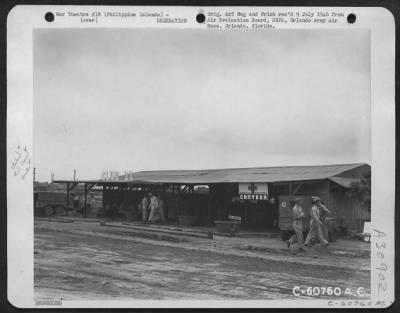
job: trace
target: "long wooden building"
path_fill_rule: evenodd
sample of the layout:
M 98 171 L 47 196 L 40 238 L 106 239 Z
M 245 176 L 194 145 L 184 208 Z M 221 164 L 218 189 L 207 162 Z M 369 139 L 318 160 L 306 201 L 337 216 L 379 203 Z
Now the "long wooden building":
M 95 187 L 103 187 L 103 204 L 105 208 L 117 210 L 122 205 L 136 207 L 144 195 L 150 191 L 161 195 L 165 199 L 168 221 L 173 222 L 177 221 L 177 216 L 197 216 L 199 225 L 213 225 L 215 220 L 226 220 L 231 215 L 242 217 L 243 228 L 258 230 L 270 230 L 276 228 L 284 208 L 290 208 L 290 199 L 296 196 L 308 197 L 313 196 L 318 196 L 325 202 L 339 226 L 350 231 L 361 231 L 364 221 L 370 220 L 370 213 L 361 207 L 359 202 L 348 195 L 349 189 L 363 177 L 371 176 L 371 167 L 366 163 L 353 164 L 328 165 L 314 166 L 294 166 L 226 169 L 159 171 L 147 171 L 137 172 L 127 176 L 121 175 L 118 180 L 62 181 L 54 181 L 60 183 L 66 183 L 68 194 L 77 184 L 84 184 L 86 192 Z

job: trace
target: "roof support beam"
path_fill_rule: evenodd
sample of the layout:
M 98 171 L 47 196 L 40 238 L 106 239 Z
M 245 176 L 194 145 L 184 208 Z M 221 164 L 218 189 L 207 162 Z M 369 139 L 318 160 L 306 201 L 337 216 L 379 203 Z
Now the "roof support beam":
M 67 183 L 67 192 L 66 207 L 66 211 L 65 209 L 66 215 L 68 215 L 69 210 L 69 206 L 70 190 L 70 185 L 71 184 Z
M 98 184 L 96 183 L 92 183 L 94 184 L 88 184 L 87 190 L 89 191 Z
M 184 185 L 184 188 L 180 190 L 180 193 L 188 193 L 189 189 L 190 189 L 190 185 Z
M 77 183 L 72 183 L 70 186 L 70 191 L 71 191 L 79 184 Z
M 84 186 L 84 206 L 82 212 L 83 210 L 83 217 L 87 218 L 86 217 L 87 203 L 87 194 L 88 190 L 87 183 L 85 183 Z
M 292 189 L 293 187 L 291 183 L 290 186 L 291 184 L 291 193 L 292 195 L 296 195 L 296 194 L 299 190 L 303 184 L 304 183 L 301 183 L 297 184 L 294 188 L 295 189 Z

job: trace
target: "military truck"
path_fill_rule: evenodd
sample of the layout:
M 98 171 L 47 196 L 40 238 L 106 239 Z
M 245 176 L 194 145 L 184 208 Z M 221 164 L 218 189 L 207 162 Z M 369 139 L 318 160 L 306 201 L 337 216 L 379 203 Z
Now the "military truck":
M 34 193 L 34 216 L 38 216 L 66 215 L 66 193 L 57 191 L 39 191 Z
M 67 211 L 66 210 L 67 196 L 66 192 L 60 191 L 38 191 L 34 193 L 34 216 L 58 216 L 67 215 Z M 76 216 L 84 215 L 87 216 L 97 216 L 102 206 L 102 196 L 93 193 L 87 196 L 87 200 L 86 207 L 84 207 L 84 195 L 74 193 L 70 193 L 70 198 L 68 211 L 70 211 L 69 215 Z

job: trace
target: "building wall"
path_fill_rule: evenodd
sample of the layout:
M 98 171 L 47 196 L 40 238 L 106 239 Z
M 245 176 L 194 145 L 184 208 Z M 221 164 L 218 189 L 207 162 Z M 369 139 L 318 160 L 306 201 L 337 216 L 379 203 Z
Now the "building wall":
M 200 225 L 204 225 L 213 226 L 214 220 L 227 220 L 229 215 L 233 215 L 242 217 L 243 225 L 249 228 L 266 229 L 272 228 L 279 215 L 279 208 L 278 201 L 274 205 L 267 201 L 234 201 L 234 198 L 238 196 L 238 184 L 220 184 L 210 185 L 209 194 L 182 194 L 178 195 L 170 193 L 163 193 L 166 207 L 166 215 L 170 221 L 177 221 L 177 216 L 182 215 L 194 215 L 199 216 Z M 362 231 L 363 221 L 370 219 L 370 214 L 366 211 L 362 209 L 346 195 L 346 189 L 328 180 L 310 183 L 305 181 L 297 191 L 296 196 L 302 196 L 306 197 L 317 196 L 321 198 L 332 212 L 331 216 L 337 219 L 338 225 L 345 227 L 350 231 Z M 105 190 L 104 195 L 104 204 L 114 204 L 118 205 L 127 202 L 137 205 L 143 197 L 144 191 Z M 290 190 L 289 184 L 277 183 L 279 184 L 270 184 L 270 197 L 274 197 L 277 200 L 281 196 L 288 195 Z M 299 184 L 293 181 L 292 190 Z M 306 214 L 309 214 L 310 208 L 305 208 Z
M 229 215 L 238 216 L 242 218 L 242 226 L 249 229 L 268 229 L 273 227 L 274 220 L 277 220 L 278 216 L 278 209 L 277 202 L 274 206 L 267 201 L 238 200 L 239 191 L 237 183 L 227 183 L 225 184 L 216 184 L 210 186 L 211 210 L 211 217 L 210 215 L 211 224 L 216 220 L 228 220 Z
M 328 207 L 332 212 L 332 216 L 336 218 L 338 225 L 346 228 L 350 232 L 362 232 L 363 228 L 363 224 L 365 220 L 370 220 L 370 215 L 368 211 L 361 208 L 359 204 L 346 195 L 346 189 L 340 192 L 336 191 L 330 193 L 330 206 Z
M 328 180 L 323 181 L 314 183 L 305 183 L 301 186 L 296 194 L 298 196 L 318 196 L 324 201 L 331 213 L 331 217 L 336 218 L 338 226 L 346 227 L 349 232 L 362 232 L 364 220 L 370 220 L 370 213 L 360 207 L 358 203 L 354 201 L 346 194 L 348 190 Z M 364 170 L 368 170 L 369 165 L 362 169 Z M 353 177 L 356 174 L 352 173 L 353 176 L 348 177 Z
M 329 183 L 326 181 L 319 181 L 321 182 L 316 182 L 310 183 L 306 182 L 302 184 L 298 191 L 297 190 L 296 196 L 316 196 L 320 198 L 328 207 L 330 206 L 329 199 Z
M 350 233 L 355 232 L 363 232 L 363 226 L 365 221 L 370 221 L 371 217 L 370 213 L 366 210 L 362 208 L 358 202 L 353 200 L 346 194 L 348 190 L 344 188 L 333 182 L 331 182 L 331 195 L 333 206 L 337 212 L 338 218 L 342 218 L 344 227 L 348 229 Z M 358 178 L 362 176 L 367 177 L 371 175 L 371 166 L 367 164 L 364 165 L 340 174 L 341 177 Z

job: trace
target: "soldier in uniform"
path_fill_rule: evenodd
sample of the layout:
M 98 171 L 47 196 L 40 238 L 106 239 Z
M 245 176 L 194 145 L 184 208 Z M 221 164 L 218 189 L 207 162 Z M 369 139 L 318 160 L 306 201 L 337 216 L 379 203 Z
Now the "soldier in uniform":
M 150 207 L 149 205 L 150 211 L 149 220 L 150 222 L 154 222 L 156 220 L 155 217 L 155 216 L 157 213 L 159 205 L 156 195 L 150 193 L 149 195 L 150 197 Z
M 303 220 L 305 217 L 305 215 L 301 205 L 302 205 L 302 198 L 296 198 L 295 200 L 295 204 L 292 209 L 292 226 L 295 233 L 287 242 L 288 249 L 290 249 L 291 244 L 298 242 L 299 251 L 304 251 L 303 244 Z
M 142 213 L 142 218 L 143 222 L 147 222 L 148 220 L 149 204 L 149 200 L 147 196 L 148 195 L 144 195 L 143 199 L 142 199 L 140 204 Z
M 311 216 L 310 223 L 310 229 L 306 239 L 304 245 L 310 247 L 311 245 L 311 240 L 315 238 L 320 242 L 323 247 L 324 247 L 328 246 L 328 242 L 324 237 L 321 229 L 321 225 L 323 224 L 320 219 L 320 209 L 319 209 L 321 201 L 319 197 L 312 197 L 313 201 L 312 202 Z

